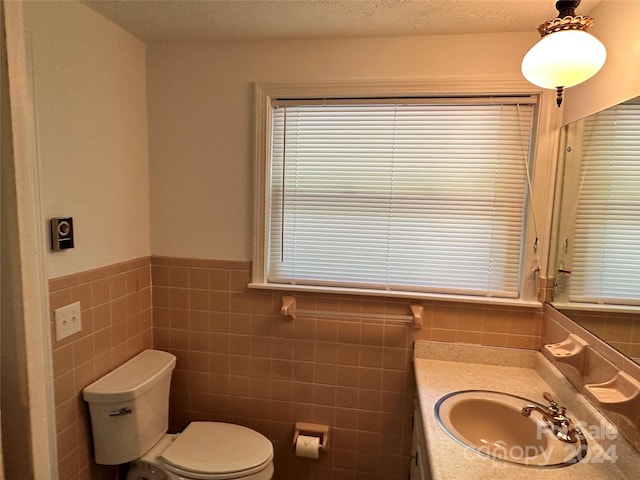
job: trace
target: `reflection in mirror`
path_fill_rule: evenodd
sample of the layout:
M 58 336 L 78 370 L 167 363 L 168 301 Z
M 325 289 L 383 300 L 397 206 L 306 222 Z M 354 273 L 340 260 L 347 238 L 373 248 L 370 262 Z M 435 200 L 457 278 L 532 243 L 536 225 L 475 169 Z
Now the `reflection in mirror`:
M 557 246 L 555 271 L 550 273 L 555 276 L 553 302 L 554 307 L 629 357 L 640 363 L 640 97 L 620 104 L 564 127 L 561 146 L 562 152 L 559 168 L 555 221 Z

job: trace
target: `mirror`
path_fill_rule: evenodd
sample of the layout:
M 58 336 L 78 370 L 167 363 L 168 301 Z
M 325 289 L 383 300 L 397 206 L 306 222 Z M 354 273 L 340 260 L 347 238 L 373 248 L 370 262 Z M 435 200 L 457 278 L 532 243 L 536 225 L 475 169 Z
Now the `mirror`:
M 554 211 L 554 234 L 556 251 L 550 262 L 549 276 L 555 278 L 552 306 L 636 362 L 640 364 L 640 96 L 565 126 L 562 130 Z

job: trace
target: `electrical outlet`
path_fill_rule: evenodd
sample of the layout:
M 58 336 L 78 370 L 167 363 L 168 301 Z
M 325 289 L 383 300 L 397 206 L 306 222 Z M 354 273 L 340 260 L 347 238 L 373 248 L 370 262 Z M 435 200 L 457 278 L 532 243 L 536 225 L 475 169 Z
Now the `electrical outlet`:
M 59 341 L 69 336 L 81 331 L 81 312 L 80 303 L 79 301 L 57 309 L 54 312 L 56 328 L 56 340 Z

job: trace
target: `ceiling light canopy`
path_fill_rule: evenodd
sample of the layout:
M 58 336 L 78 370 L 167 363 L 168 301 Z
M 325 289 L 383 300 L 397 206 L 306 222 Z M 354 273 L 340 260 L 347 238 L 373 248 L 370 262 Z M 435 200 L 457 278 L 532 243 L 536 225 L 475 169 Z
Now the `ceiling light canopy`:
M 586 31 L 595 21 L 589 16 L 576 16 L 574 10 L 579 4 L 581 0 L 560 0 L 555 3 L 558 11 L 558 17 L 540 24 L 538 30 L 542 38 L 525 56 L 522 62 L 522 72 L 526 79 L 539 87 L 557 90 L 557 103 L 560 107 L 564 88 L 573 86 L 583 82 L 595 75 L 603 67 L 606 57 L 606 50 L 601 42 Z

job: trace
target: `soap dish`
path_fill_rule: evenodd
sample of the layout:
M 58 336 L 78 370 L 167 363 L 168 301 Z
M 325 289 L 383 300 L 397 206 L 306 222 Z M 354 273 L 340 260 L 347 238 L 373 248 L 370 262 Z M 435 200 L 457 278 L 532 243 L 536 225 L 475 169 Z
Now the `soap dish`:
M 596 384 L 587 384 L 583 387 L 591 394 L 597 405 L 604 409 L 617 413 L 624 416 L 634 424 L 635 428 L 640 429 L 640 382 L 624 372 L 618 371 L 615 377 L 607 382 Z
M 545 345 L 544 347 L 556 361 L 571 365 L 577 369 L 579 374 L 583 375 L 587 349 L 588 345 L 583 339 L 574 334 L 570 334 L 563 342 Z

